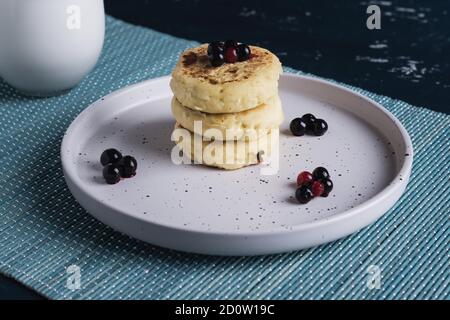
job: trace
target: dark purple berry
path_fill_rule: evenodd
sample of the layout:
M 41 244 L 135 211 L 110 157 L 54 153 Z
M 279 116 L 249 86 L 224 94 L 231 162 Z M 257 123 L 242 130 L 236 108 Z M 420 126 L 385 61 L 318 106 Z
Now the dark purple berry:
M 315 168 L 312 174 L 316 180 L 320 180 L 329 179 L 330 177 L 329 172 L 323 167 L 318 167 L 316 168 Z
M 212 43 L 208 45 L 208 47 L 207 51 L 208 57 L 212 66 L 217 67 L 223 64 L 225 61 L 224 43 L 222 42 L 212 42 Z
M 321 136 L 328 130 L 328 126 L 326 122 L 322 119 L 317 119 L 314 121 L 314 125 L 313 134 L 317 136 Z
M 231 47 L 236 49 L 238 45 L 238 42 L 234 40 L 226 40 L 224 43 L 224 47 L 225 51 L 226 49 Z
M 308 114 L 304 114 L 302 117 L 302 119 L 306 122 L 313 122 L 317 119 L 316 118 L 313 114 L 309 113 Z
M 303 121 L 306 123 L 306 133 L 311 134 L 313 134 L 314 128 L 314 123 L 316 119 L 315 116 L 309 113 L 302 116 Z
M 219 51 L 215 51 L 209 58 L 211 65 L 215 67 L 218 67 L 225 63 L 225 58 L 224 53 Z
M 102 152 L 100 159 L 101 164 L 104 166 L 111 163 L 116 163 L 122 158 L 122 154 L 117 150 L 113 148 L 109 149 L 108 149 Z
M 333 188 L 333 184 L 332 180 L 328 179 L 322 179 L 321 182 L 322 183 L 324 187 L 324 191 L 321 196 L 323 197 L 327 197 L 332 190 Z
M 249 59 L 250 58 L 251 50 L 249 46 L 245 44 L 239 44 L 237 47 L 237 52 L 238 60 L 241 61 L 245 61 Z
M 111 164 L 111 163 L 104 166 L 103 171 L 103 176 L 105 180 L 108 184 L 115 184 L 119 182 L 121 177 L 119 166 L 116 164 Z
M 213 54 L 219 52 L 223 54 L 224 50 L 224 42 L 222 41 L 214 41 L 209 44 L 207 50 L 207 56 L 211 58 Z
M 135 175 L 136 173 L 137 166 L 137 162 L 135 158 L 131 156 L 128 155 L 124 157 L 119 161 L 120 173 L 123 178 L 129 178 Z
M 303 136 L 306 132 L 306 127 L 307 125 L 305 121 L 301 118 L 296 118 L 292 120 L 290 124 L 290 129 L 293 135 L 298 136 Z
M 225 61 L 224 54 L 220 53 L 216 53 L 218 54 L 213 55 L 210 60 L 212 66 L 216 67 L 220 66 L 225 63 Z
M 296 191 L 295 196 L 299 203 L 304 204 L 308 203 L 313 197 L 313 194 L 311 190 L 307 186 L 303 185 L 296 189 Z
M 259 151 L 257 154 L 257 159 L 258 163 L 262 162 L 263 161 L 264 151 Z

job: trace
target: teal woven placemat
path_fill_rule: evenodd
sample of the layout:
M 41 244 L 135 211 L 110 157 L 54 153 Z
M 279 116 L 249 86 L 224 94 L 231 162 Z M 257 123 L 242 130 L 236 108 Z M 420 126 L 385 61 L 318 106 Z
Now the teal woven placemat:
M 256 257 L 212 257 L 180 253 L 145 244 L 114 231 L 94 219 L 77 204 L 65 185 L 60 164 L 59 149 L 64 132 L 74 118 L 91 103 L 109 92 L 139 81 L 168 74 L 173 67 L 181 50 L 195 43 L 124 23 L 108 17 L 104 52 L 96 68 L 79 86 L 66 95 L 45 99 L 33 99 L 22 96 L 0 81 L 0 270 L 48 297 L 58 299 L 106 299 L 110 298 L 189 299 L 202 298 L 247 299 L 380 299 L 449 298 L 449 233 L 450 191 L 449 186 L 450 116 L 415 107 L 403 102 L 353 88 L 379 102 L 399 118 L 411 135 L 415 150 L 415 158 L 411 180 L 406 192 L 394 208 L 374 224 L 357 233 L 336 242 L 306 250 L 276 255 Z M 75 273 L 66 269 L 73 264 L 80 268 L 80 288 L 76 289 Z

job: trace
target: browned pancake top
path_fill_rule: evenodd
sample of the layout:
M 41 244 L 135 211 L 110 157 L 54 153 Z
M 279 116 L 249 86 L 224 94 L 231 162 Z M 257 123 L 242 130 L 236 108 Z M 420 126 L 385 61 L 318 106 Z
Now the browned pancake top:
M 274 64 L 279 64 L 277 57 L 267 50 L 256 46 L 250 46 L 251 50 L 251 56 L 249 60 L 235 63 L 225 63 L 221 66 L 217 67 L 212 66 L 207 56 L 207 44 L 205 44 L 195 48 L 188 49 L 182 53 L 177 69 L 185 76 L 204 80 L 212 84 L 221 84 L 248 79 Z

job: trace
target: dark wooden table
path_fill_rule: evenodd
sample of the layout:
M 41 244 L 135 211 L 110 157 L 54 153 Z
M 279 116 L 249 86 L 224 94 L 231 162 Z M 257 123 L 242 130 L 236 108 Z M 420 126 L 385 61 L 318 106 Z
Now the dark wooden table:
M 222 39 L 233 39 L 265 47 L 276 53 L 285 65 L 324 77 L 361 87 L 368 90 L 441 112 L 450 113 L 450 0 L 335 1 L 323 0 L 294 0 L 290 1 L 274 0 L 227 1 L 187 0 L 183 1 L 167 0 L 154 1 L 146 0 L 123 1 L 105 0 L 106 11 L 115 17 L 180 37 L 206 42 Z M 0 299 L 40 299 L 39 295 L 10 279 L 0 275 Z M 381 30 L 369 30 L 366 26 L 367 16 L 366 11 L 368 4 L 378 4 L 381 10 Z

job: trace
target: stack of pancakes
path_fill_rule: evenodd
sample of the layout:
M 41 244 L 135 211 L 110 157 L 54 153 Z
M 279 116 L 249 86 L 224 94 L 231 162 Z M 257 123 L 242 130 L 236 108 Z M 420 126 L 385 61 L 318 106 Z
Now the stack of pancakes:
M 190 135 L 190 139 L 183 138 L 177 141 L 178 147 L 192 160 L 198 163 L 225 169 L 235 169 L 260 162 L 261 156 L 270 157 L 272 150 L 278 149 L 278 128 L 283 120 L 283 113 L 281 103 L 278 94 L 278 80 L 282 71 L 281 64 L 276 56 L 267 50 L 259 47 L 251 46 L 251 56 L 249 60 L 233 63 L 226 63 L 218 67 L 212 67 L 207 55 L 207 44 L 195 48 L 189 49 L 182 53 L 180 60 L 173 71 L 170 85 L 174 95 L 172 102 L 172 112 L 177 122 L 175 129 L 187 129 Z M 201 137 L 202 143 L 194 144 L 195 138 Z

